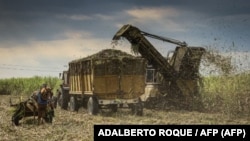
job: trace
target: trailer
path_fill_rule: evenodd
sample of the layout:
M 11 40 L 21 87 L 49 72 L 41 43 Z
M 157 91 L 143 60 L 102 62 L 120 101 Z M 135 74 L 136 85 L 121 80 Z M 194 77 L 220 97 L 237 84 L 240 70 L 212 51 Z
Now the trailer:
M 145 81 L 146 59 L 141 57 L 137 57 L 119 50 L 113 49 L 106 49 L 87 57 L 79 59 L 74 60 L 69 63 L 69 67 L 67 71 L 63 71 L 61 77 L 63 81 L 62 85 L 58 91 L 58 101 L 59 105 L 62 109 L 66 109 L 72 111 L 77 111 L 81 106 L 86 108 L 89 114 L 94 115 L 98 114 L 100 109 L 109 109 L 115 113 L 119 108 L 130 108 L 133 114 L 138 115 L 143 115 L 143 108 L 142 103 L 140 97 L 144 93 L 145 89 Z

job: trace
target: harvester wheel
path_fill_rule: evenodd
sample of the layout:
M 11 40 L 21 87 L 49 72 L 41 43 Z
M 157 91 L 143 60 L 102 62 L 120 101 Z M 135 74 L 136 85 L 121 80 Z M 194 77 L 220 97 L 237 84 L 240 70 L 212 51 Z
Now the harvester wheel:
M 87 107 L 88 111 L 89 114 L 92 115 L 96 115 L 97 114 L 99 109 L 98 108 L 98 102 L 96 98 L 92 97 L 90 97 L 88 101 Z
M 139 99 L 139 102 L 131 105 L 131 108 L 132 114 L 139 116 L 142 116 L 143 114 L 143 105 L 141 101 Z

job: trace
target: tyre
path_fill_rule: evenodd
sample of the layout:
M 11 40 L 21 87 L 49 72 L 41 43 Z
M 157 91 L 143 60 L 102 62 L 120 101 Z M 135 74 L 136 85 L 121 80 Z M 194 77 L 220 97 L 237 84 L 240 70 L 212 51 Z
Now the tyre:
M 93 97 L 90 97 L 87 104 L 87 109 L 89 114 L 92 115 L 96 115 L 97 114 L 99 110 L 98 103 L 97 99 Z
M 57 89 L 57 98 L 56 96 L 57 100 L 57 105 L 60 107 L 62 107 L 62 98 L 61 91 Z
M 61 109 L 67 110 L 68 107 L 69 97 L 68 91 L 69 92 L 68 90 L 64 90 L 62 87 L 60 91 L 61 92 L 60 99 L 61 105 Z
M 88 106 L 88 102 L 89 98 L 85 97 L 83 98 L 82 98 L 81 102 L 81 106 L 85 109 L 87 109 Z
M 62 107 L 62 96 L 60 94 L 58 97 L 58 102 L 57 103 L 59 107 Z
M 13 120 L 12 121 L 17 127 L 19 124 L 19 120 L 21 120 L 23 118 L 15 117 L 11 119 Z
M 118 105 L 116 104 L 111 104 L 112 105 L 109 105 L 110 110 L 111 108 L 111 112 L 117 112 L 118 110 Z
M 19 125 L 19 121 L 23 118 L 20 116 L 12 116 L 12 121 L 14 124 L 14 125 L 18 126 Z
M 24 113 L 25 109 L 24 111 L 25 107 L 24 108 L 23 104 L 20 103 L 17 108 L 12 117 L 12 121 L 17 127 L 19 125 L 19 121 L 24 117 Z
M 150 109 L 154 109 L 157 104 L 156 99 L 155 101 L 155 97 L 150 97 L 143 103 L 142 103 L 145 108 Z
M 77 101 L 75 96 L 71 96 L 69 102 L 69 110 L 73 112 L 77 111 L 78 109 Z
M 130 106 L 132 113 L 133 114 L 137 116 L 142 116 L 143 114 L 143 105 L 141 101 L 139 99 L 139 102 L 134 104 L 131 104 Z

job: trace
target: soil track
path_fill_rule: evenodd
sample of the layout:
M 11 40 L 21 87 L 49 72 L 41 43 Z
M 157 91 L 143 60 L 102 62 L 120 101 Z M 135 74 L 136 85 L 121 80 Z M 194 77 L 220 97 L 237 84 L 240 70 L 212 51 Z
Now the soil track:
M 13 141 L 17 140 L 19 141 L 34 140 L 38 141 L 51 140 L 56 141 L 54 140 L 66 141 L 70 140 L 85 141 L 93 141 L 93 125 L 96 124 L 165 124 L 163 125 L 172 124 L 178 124 L 182 125 L 187 124 L 250 124 L 250 119 L 244 118 L 235 118 L 229 117 L 225 115 L 217 113 L 203 113 L 192 111 L 161 111 L 144 109 L 144 115 L 141 117 L 131 115 L 129 110 L 125 109 L 118 109 L 118 113 L 111 113 L 108 111 L 103 111 L 99 114 L 95 116 L 88 115 L 84 109 L 80 109 L 78 113 L 62 110 L 58 107 L 55 111 L 55 117 L 52 124 L 45 124 L 39 126 L 33 123 L 33 117 L 27 117 L 20 121 L 21 125 L 17 127 L 11 123 L 11 117 L 13 113 L 13 107 L 10 107 L 9 101 L 10 95 L 0 95 L 0 141 Z

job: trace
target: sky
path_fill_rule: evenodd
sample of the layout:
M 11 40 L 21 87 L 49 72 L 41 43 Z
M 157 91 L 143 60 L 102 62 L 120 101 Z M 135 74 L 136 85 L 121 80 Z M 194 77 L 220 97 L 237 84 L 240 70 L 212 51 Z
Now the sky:
M 49 76 L 58 77 L 60 72 L 68 69 L 68 62 L 96 53 L 104 49 L 113 48 L 121 50 L 130 53 L 130 44 L 125 40 L 115 47 L 111 43 L 114 35 L 124 24 L 130 24 L 138 28 L 143 31 L 157 35 L 184 41 L 190 46 L 194 46 L 203 47 L 208 49 L 215 50 L 221 54 L 232 56 L 232 61 L 237 67 L 238 71 L 250 71 L 250 65 L 250 1 L 246 0 L 211 0 L 207 1 L 195 0 L 158 0 L 154 1 L 132 0 L 111 0 L 107 1 L 99 0 L 24 0 L 0 0 L 0 79 L 18 77 Z M 148 39 L 163 56 L 167 56 L 167 52 L 174 49 L 176 45 L 153 39 Z

